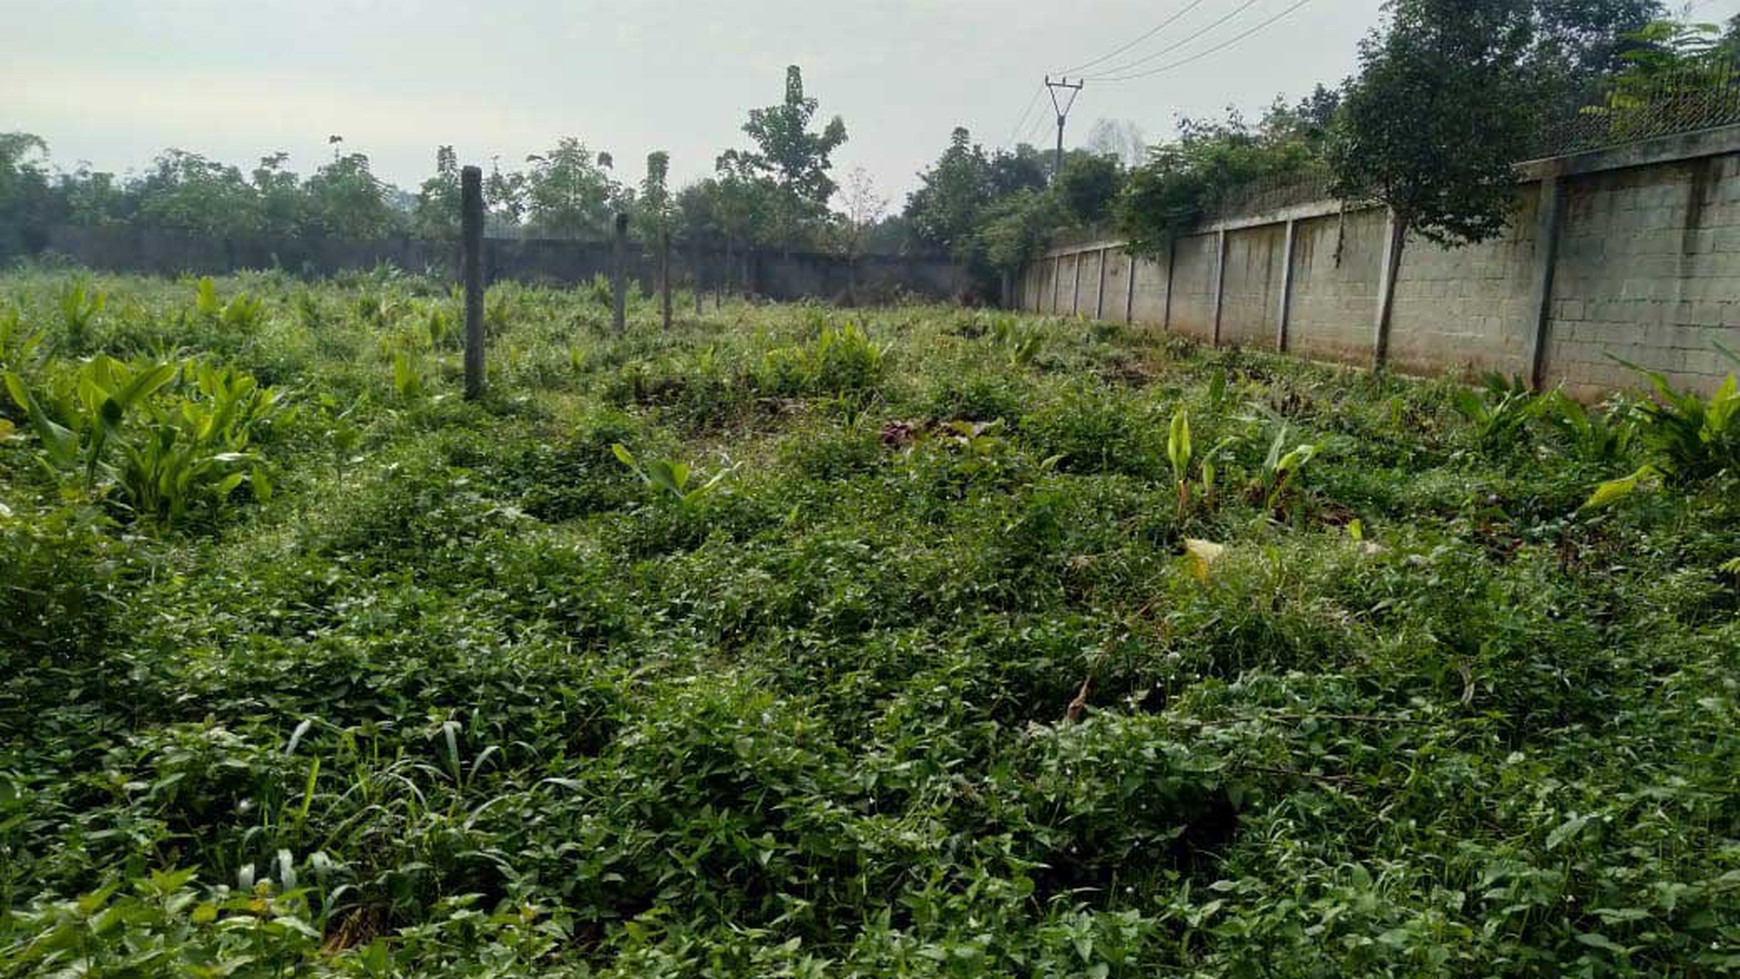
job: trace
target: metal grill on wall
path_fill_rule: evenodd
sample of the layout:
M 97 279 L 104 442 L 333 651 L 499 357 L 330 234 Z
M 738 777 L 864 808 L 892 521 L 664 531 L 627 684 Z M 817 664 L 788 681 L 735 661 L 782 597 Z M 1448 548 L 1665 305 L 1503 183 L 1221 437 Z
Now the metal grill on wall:
M 1701 67 L 1640 82 L 1630 82 L 1608 99 L 1609 105 L 1586 107 L 1545 128 L 1537 145 L 1537 160 L 1605 149 L 1672 135 L 1740 124 L 1740 71 L 1728 65 Z M 1321 169 L 1297 173 L 1277 174 L 1245 184 L 1227 193 L 1210 211 L 1212 217 L 1224 219 L 1263 213 L 1332 197 L 1330 173 Z
M 1740 79 L 1732 65 L 1704 66 L 1639 82 L 1626 82 L 1610 96 L 1608 105 L 1585 108 L 1551 126 L 1543 134 L 1539 149 L 1540 158 L 1570 155 L 1666 136 L 1740 124 Z

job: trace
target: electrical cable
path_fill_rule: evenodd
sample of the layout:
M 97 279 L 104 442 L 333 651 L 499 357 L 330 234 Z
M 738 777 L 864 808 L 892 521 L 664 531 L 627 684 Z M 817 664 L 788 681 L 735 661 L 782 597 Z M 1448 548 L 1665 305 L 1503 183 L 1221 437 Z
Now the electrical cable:
M 1260 0 L 1243 0 L 1245 1 L 1223 16 L 1195 32 L 1167 46 L 1129 62 L 1103 70 L 1100 74 L 1088 76 L 1086 80 L 1096 81 L 1127 73 L 1131 70 L 1181 48 L 1203 37 L 1255 5 Z
M 1311 0 L 1299 0 L 1273 16 L 1251 28 L 1215 46 L 1174 62 L 1156 68 L 1130 74 L 1098 78 L 1093 80 L 1103 82 L 1118 82 L 1150 77 L 1184 66 L 1225 49 L 1277 22 L 1311 2 Z
M 1059 73 L 1065 75 L 1073 74 L 1102 63 L 1123 53 L 1149 39 L 1199 6 L 1205 0 L 1194 0 L 1168 18 L 1146 32 L 1116 49 L 1100 57 Z

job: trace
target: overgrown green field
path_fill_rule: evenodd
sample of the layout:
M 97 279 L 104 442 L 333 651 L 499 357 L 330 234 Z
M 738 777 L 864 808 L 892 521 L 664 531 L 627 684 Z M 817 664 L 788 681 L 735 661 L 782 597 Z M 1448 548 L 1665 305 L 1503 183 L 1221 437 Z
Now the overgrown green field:
M 384 272 L 317 287 L 262 274 L 214 285 L 23 271 L 0 280 L 0 851 L 0 975 L 950 975 L 959 976 L 1713 975 L 1740 970 L 1740 532 L 1735 399 L 1581 411 L 1557 398 L 1381 378 L 1235 351 L 1217 352 L 1118 326 L 927 307 L 864 311 L 732 304 L 663 333 L 648 302 L 614 338 L 601 295 L 503 286 L 489 296 L 491 395 L 479 405 L 458 398 L 456 304 L 444 285 Z

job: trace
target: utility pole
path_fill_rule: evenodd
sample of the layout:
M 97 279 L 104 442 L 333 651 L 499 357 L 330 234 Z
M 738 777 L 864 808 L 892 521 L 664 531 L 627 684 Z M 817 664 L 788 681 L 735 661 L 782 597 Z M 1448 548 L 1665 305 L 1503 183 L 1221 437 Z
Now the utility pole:
M 1080 79 L 1073 83 L 1068 82 L 1067 75 L 1054 82 L 1047 74 L 1045 81 L 1045 85 L 1051 97 L 1056 115 L 1057 133 L 1053 176 L 1054 181 L 1061 172 L 1064 155 L 1064 136 L 1067 117 L 1084 84 Z M 1066 100 L 1060 100 L 1059 90 L 1070 92 Z

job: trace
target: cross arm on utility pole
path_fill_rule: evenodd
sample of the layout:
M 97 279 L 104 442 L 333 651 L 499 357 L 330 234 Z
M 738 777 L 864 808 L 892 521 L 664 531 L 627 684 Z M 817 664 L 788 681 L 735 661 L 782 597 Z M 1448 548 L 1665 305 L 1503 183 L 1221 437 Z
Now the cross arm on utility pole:
M 1054 160 L 1053 181 L 1060 174 L 1064 155 L 1064 136 L 1067 117 L 1085 83 L 1079 78 L 1072 84 L 1065 75 L 1054 82 L 1047 74 L 1044 82 L 1053 103 L 1056 116 L 1057 130 L 1056 147 Z M 1066 98 L 1059 95 L 1060 91 L 1069 93 Z

